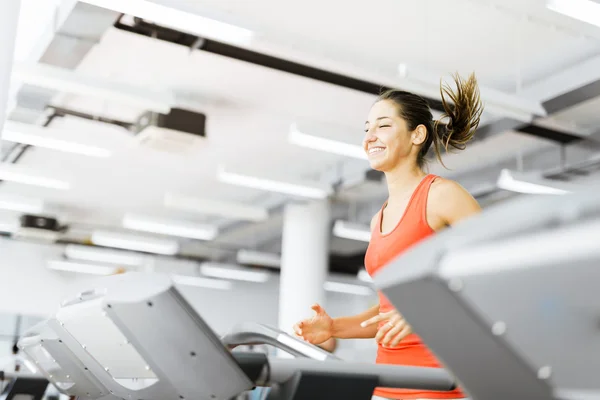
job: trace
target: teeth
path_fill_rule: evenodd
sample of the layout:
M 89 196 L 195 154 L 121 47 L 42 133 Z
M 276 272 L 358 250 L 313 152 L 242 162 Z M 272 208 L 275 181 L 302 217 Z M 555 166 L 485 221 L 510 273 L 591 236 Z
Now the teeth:
M 368 150 L 370 151 L 367 153 L 371 154 L 382 151 L 386 148 L 380 147 L 375 147 Z

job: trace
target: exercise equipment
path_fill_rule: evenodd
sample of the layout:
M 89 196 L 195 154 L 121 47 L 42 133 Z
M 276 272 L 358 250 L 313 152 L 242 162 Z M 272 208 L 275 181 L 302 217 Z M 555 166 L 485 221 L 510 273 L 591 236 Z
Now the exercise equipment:
M 20 372 L 21 373 L 12 373 L 0 371 L 0 400 L 17 400 L 21 399 L 38 400 L 42 400 L 49 383 L 46 379 L 38 375 Z
M 424 241 L 393 261 L 374 277 L 374 284 L 400 311 L 414 330 L 452 372 L 471 397 L 476 400 L 512 400 L 600 399 L 600 295 L 600 190 L 591 191 L 562 196 L 532 196 L 504 203 Z
M 316 346 L 311 345 L 277 329 L 266 325 L 253 322 L 247 322 L 235 326 L 232 330 L 223 337 L 222 341 L 228 348 L 233 349 L 240 345 L 256 345 L 265 344 L 273 346 L 297 357 L 306 357 L 318 360 L 340 360 L 340 358 Z
M 81 292 L 63 304 L 55 315 L 28 331 L 18 343 L 25 356 L 35 363 L 43 375 L 63 393 L 84 399 L 179 400 L 229 399 L 257 386 L 270 386 L 269 399 L 370 399 L 374 388 L 380 386 L 450 391 L 455 385 L 452 376 L 442 369 L 351 363 L 338 360 L 321 349 L 276 329 L 256 324 L 239 325 L 221 339 L 189 304 L 166 275 L 129 273 L 99 279 L 92 290 Z M 257 353 L 247 353 L 232 351 L 237 345 L 267 343 L 292 353 L 299 358 L 279 358 Z

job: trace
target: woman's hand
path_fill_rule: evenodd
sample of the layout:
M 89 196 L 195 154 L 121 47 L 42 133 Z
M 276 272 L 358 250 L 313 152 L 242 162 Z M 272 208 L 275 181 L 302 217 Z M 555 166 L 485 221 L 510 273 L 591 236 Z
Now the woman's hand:
M 293 328 L 295 333 L 309 343 L 317 345 L 327 341 L 332 338 L 333 332 L 333 320 L 318 303 L 311 307 L 314 312 L 315 310 L 315 315 L 311 318 L 306 319 L 295 324 Z
M 362 328 L 385 321 L 386 323 L 379 328 L 375 338 L 376 342 L 381 344 L 384 347 L 396 347 L 401 340 L 412 333 L 412 329 L 396 309 L 388 312 L 380 314 L 361 323 Z

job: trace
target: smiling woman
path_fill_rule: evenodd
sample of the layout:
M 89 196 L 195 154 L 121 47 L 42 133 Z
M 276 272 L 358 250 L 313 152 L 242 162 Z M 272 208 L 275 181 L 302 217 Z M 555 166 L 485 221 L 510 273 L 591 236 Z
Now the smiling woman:
M 372 220 L 370 241 L 365 258 L 365 266 L 368 273 L 374 275 L 394 259 L 418 242 L 479 212 L 480 207 L 470 194 L 455 182 L 424 172 L 427 154 L 432 145 L 441 163 L 441 148 L 464 149 L 468 141 L 474 136 L 482 111 L 476 79 L 472 74 L 467 80 L 455 77 L 456 91 L 442 85 L 442 101 L 446 113 L 444 122 L 434 120 L 428 103 L 424 98 L 409 92 L 394 90 L 383 93 L 371 107 L 365 127 L 366 132 L 363 146 L 372 168 L 385 173 L 389 195 L 388 199 Z M 298 322 L 294 328 L 297 334 L 313 344 L 323 343 L 332 338 L 374 338 L 378 344 L 377 363 L 439 368 L 441 364 L 404 319 L 401 313 L 380 292 L 379 304 L 358 315 L 332 319 L 319 304 L 314 304 L 315 317 Z M 466 397 L 461 389 L 445 392 L 378 388 L 373 394 L 386 399 L 458 399 Z

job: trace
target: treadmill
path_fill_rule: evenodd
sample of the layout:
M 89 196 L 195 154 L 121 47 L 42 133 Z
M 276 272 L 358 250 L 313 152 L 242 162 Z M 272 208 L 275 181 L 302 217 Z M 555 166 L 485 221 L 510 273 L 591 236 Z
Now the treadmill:
M 600 189 L 562 196 L 530 196 L 503 203 L 423 241 L 390 263 L 374 277 L 374 283 L 404 316 L 413 329 L 457 379 L 473 400 L 553 400 L 600 399 Z
M 183 297 L 168 276 L 156 274 L 128 273 L 98 279 L 92 289 L 79 293 L 64 303 L 54 315 L 25 333 L 18 345 L 43 376 L 65 394 L 83 399 L 124 400 L 227 400 L 256 387 L 270 387 L 268 400 L 292 399 L 296 400 L 343 399 L 370 400 L 375 387 L 396 387 L 448 391 L 456 387 L 453 377 L 443 369 L 380 365 L 345 362 L 319 348 L 277 329 L 259 324 L 240 324 L 221 339 Z M 287 352 L 297 358 L 277 358 L 258 353 L 235 351 L 238 346 L 246 344 L 268 344 Z

